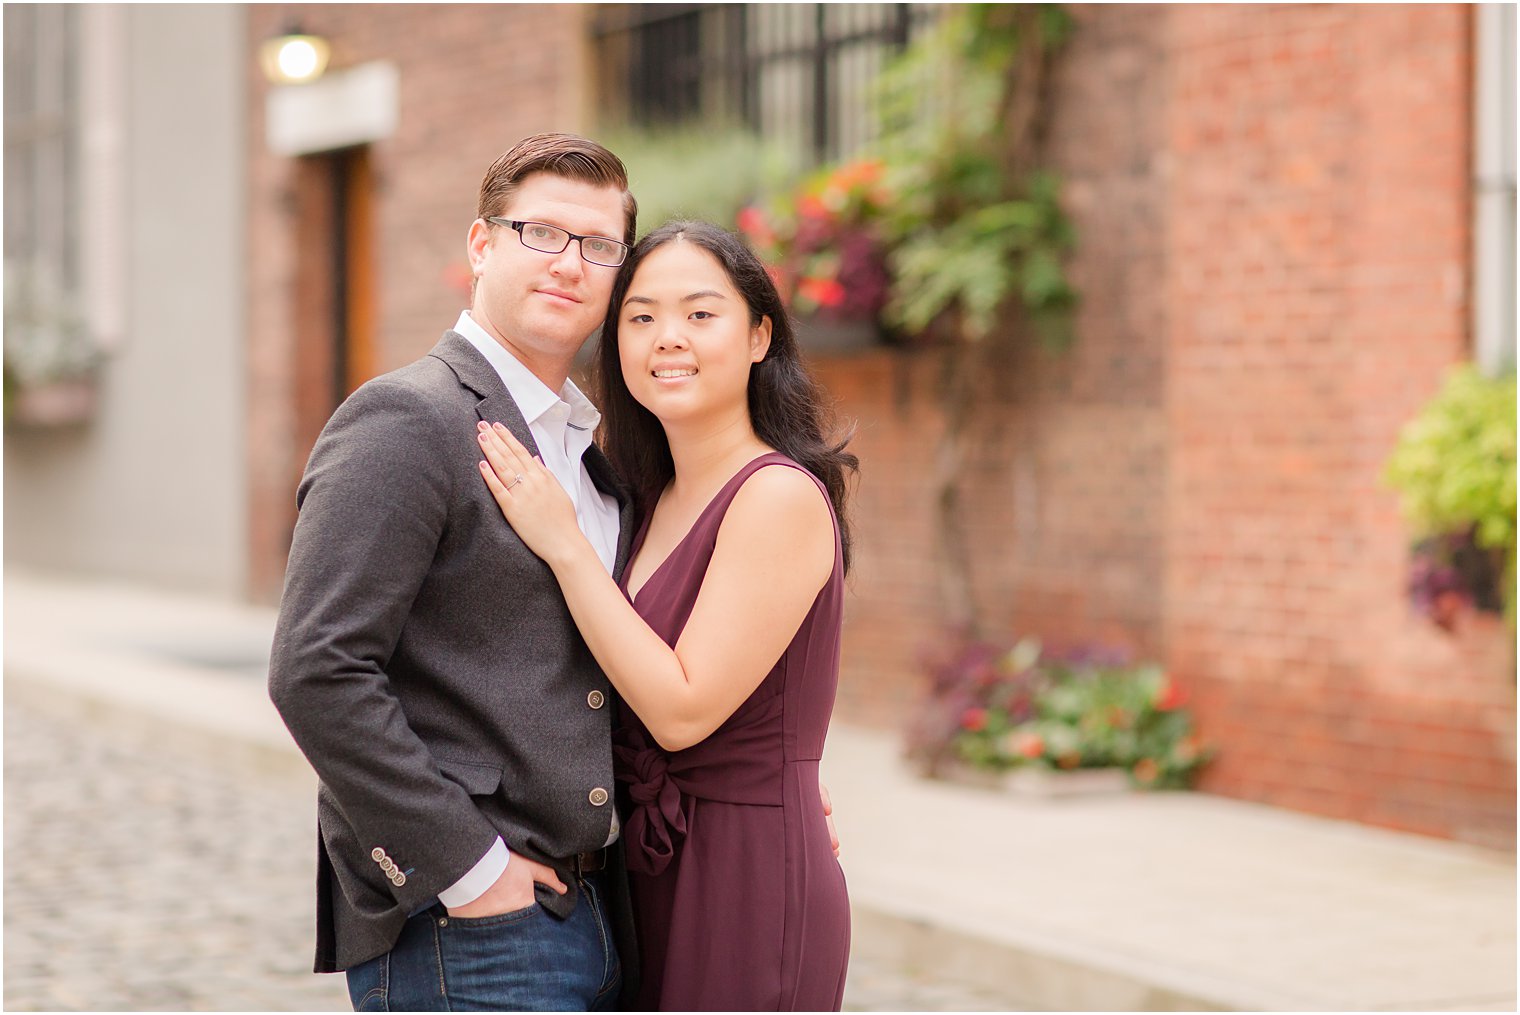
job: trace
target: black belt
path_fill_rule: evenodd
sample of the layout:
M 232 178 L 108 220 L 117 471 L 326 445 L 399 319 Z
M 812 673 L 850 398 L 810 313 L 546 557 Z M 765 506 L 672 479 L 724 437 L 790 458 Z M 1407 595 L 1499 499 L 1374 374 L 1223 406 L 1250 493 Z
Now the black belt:
M 607 867 L 607 848 L 602 848 L 594 851 L 584 852 L 568 858 L 564 862 L 565 866 L 577 876 L 585 874 L 600 872 Z

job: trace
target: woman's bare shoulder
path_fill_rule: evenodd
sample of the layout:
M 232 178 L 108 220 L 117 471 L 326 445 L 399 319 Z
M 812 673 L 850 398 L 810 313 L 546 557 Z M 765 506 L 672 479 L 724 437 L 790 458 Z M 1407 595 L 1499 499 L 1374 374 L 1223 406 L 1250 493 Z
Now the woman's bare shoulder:
M 776 540 L 800 545 L 825 540 L 832 544 L 834 525 L 829 499 L 816 480 L 799 466 L 776 462 L 761 467 L 748 477 L 734 496 L 722 526 L 729 529 L 730 522 L 749 539 L 762 532 L 771 532 Z

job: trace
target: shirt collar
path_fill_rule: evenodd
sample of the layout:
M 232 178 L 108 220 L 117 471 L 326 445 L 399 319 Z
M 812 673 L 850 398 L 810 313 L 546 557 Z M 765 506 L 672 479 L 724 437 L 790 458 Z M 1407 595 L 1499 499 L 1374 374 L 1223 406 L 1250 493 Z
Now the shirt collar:
M 567 378 L 565 386 L 562 390 L 560 396 L 570 408 L 568 423 L 576 428 L 588 431 L 594 431 L 601 421 L 601 415 L 589 398 L 575 385 L 573 381 Z
M 467 339 L 487 360 L 500 377 L 527 422 L 533 423 L 561 401 L 561 395 L 557 395 L 540 380 L 499 342 L 489 335 L 465 310 L 461 314 L 453 329 Z M 591 405 L 568 378 L 563 392 L 572 393 L 588 406 Z M 566 399 L 572 407 L 571 420 L 575 417 L 575 401 Z

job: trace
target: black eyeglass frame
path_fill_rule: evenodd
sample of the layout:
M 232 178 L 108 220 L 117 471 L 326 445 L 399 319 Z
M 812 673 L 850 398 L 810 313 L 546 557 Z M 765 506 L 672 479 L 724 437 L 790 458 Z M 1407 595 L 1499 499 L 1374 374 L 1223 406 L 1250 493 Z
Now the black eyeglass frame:
M 630 249 L 627 244 L 613 238 L 594 234 L 581 235 L 573 233 L 553 224 L 531 220 L 508 220 L 502 217 L 490 216 L 485 219 L 490 223 L 508 227 L 517 232 L 523 245 L 530 249 L 545 253 L 562 253 L 572 241 L 580 242 L 580 256 L 589 263 L 607 267 L 620 267 L 627 259 Z M 528 243 L 522 229 L 528 225 L 542 226 L 564 233 L 567 238 L 564 244 L 556 250 L 545 250 Z M 622 251 L 622 256 L 616 264 L 610 264 L 597 260 L 586 253 L 583 240 L 594 239 L 604 242 L 614 244 Z

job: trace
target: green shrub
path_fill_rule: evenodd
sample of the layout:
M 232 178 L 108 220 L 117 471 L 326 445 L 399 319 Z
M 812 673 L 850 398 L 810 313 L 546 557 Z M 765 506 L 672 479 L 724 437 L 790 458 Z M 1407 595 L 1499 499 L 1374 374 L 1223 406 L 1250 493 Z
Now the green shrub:
M 705 220 L 732 229 L 739 209 L 763 196 L 781 192 L 793 183 L 800 173 L 777 146 L 765 143 L 748 130 L 710 125 L 651 131 L 627 131 L 606 136 L 603 141 L 622 158 L 629 173 L 631 189 L 638 198 L 640 237 L 675 217 Z

